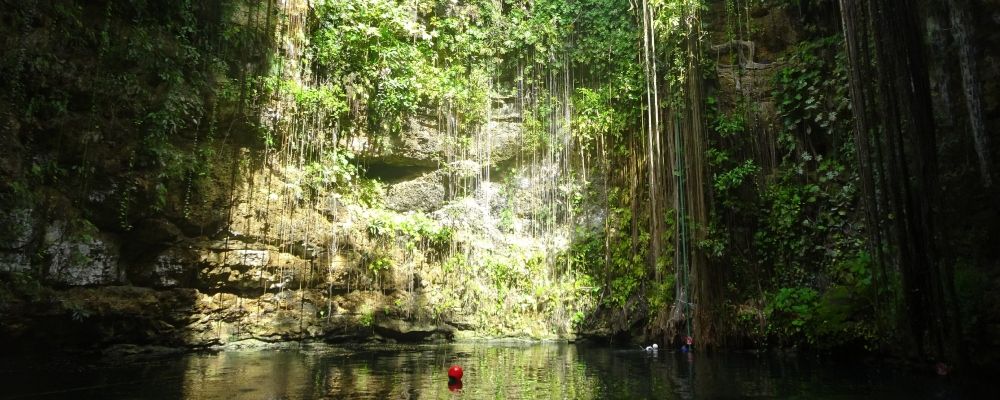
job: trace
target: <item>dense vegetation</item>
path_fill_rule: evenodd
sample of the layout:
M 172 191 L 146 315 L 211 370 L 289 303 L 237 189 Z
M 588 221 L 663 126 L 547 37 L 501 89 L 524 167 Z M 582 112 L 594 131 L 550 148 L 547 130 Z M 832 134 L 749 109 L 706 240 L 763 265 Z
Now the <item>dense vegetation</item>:
M 723 0 L 508 0 L 330 0 L 310 6 L 297 1 L 38 1 L 2 1 L 3 58 L 0 65 L 0 142 L 8 151 L 0 165 L 5 228 L 4 267 L 13 273 L 6 290 L 46 280 L 48 255 L 37 221 L 69 220 L 76 235 L 157 236 L 149 220 L 166 217 L 188 237 L 256 239 L 281 248 L 309 247 L 301 238 L 268 239 L 272 225 L 234 221 L 240 190 L 273 184 L 254 174 L 279 170 L 296 181 L 283 189 L 278 215 L 334 202 L 364 210 L 365 225 L 358 229 L 359 270 L 345 280 L 384 292 L 392 271 L 409 270 L 408 296 L 382 313 L 421 316 L 439 321 L 470 301 L 483 330 L 508 335 L 540 319 L 581 332 L 674 340 L 688 334 L 705 346 L 800 346 L 824 351 L 849 346 L 955 360 L 992 345 L 989 333 L 996 329 L 996 251 L 987 240 L 998 233 L 997 190 L 990 180 L 996 146 L 983 138 L 982 126 L 997 122 L 996 87 L 980 84 L 997 73 L 965 46 L 997 40 L 985 33 L 921 32 L 918 15 L 941 26 L 975 22 L 963 5 L 924 2 L 886 22 L 880 12 L 861 10 L 855 1 Z M 388 179 L 365 170 L 398 149 L 417 119 L 434 121 L 443 144 L 429 165 L 442 166 L 449 205 L 495 189 L 501 204 L 486 203 L 485 225 L 473 236 L 461 209 L 443 217 L 394 209 L 387 202 Z M 432 298 L 417 300 L 414 268 L 428 265 L 474 277 L 472 283 L 450 282 Z M 503 106 L 516 110 L 516 149 L 508 158 L 495 157 L 489 129 Z M 123 242 L 121 256 L 138 275 L 155 245 Z M 943 59 L 917 57 L 929 49 L 958 54 L 959 67 Z M 894 26 L 906 26 L 912 36 L 876 45 Z M 509 243 L 521 235 L 546 245 L 527 249 Z M 361 324 L 371 326 L 377 310 L 367 309 Z M 920 82 L 906 93 L 899 80 Z M 487 237 L 490 251 L 472 251 Z M 908 54 L 907 65 L 889 63 Z

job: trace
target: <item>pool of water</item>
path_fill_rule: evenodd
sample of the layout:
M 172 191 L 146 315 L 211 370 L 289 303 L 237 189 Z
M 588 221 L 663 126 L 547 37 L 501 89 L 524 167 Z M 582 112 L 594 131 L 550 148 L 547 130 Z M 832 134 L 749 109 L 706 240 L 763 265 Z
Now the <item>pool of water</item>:
M 566 344 L 461 343 L 440 345 L 319 346 L 277 350 L 246 350 L 164 356 L 127 361 L 120 359 L 71 360 L 34 362 L 30 359 L 0 359 L 1 399 L 381 399 L 723 399 L 750 398 L 813 399 L 961 399 L 990 398 L 983 385 L 951 377 L 905 373 L 890 368 L 828 362 L 813 357 L 740 354 L 688 354 L 663 351 L 653 354 L 639 350 Z M 446 369 L 456 363 L 465 369 L 461 388 L 448 386 Z

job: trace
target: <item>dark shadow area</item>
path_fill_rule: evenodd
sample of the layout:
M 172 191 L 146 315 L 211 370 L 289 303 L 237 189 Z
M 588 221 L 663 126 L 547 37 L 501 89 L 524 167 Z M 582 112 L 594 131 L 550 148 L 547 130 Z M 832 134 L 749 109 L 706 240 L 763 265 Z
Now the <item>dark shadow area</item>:
M 377 179 L 387 184 L 392 184 L 404 181 L 415 179 L 427 173 L 437 170 L 439 168 L 429 166 L 401 165 L 374 161 L 368 161 L 364 173 L 364 177 L 368 179 Z
M 188 328 L 199 293 L 193 289 L 158 290 L 131 286 L 113 286 L 61 288 L 42 285 L 25 273 L 0 273 L 0 288 L 3 292 L 3 303 L 0 307 L 0 317 L 4 322 L 0 328 L 0 341 L 6 344 L 0 351 L 3 355 L 39 355 L 65 353 L 97 352 L 119 345 L 182 347 L 188 345 Z

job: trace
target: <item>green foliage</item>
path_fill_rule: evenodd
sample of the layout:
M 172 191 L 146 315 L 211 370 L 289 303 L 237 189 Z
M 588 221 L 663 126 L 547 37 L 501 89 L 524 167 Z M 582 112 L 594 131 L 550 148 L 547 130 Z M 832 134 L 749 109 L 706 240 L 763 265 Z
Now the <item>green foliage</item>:
M 661 302 L 672 296 L 660 291 L 667 290 L 666 286 L 657 286 L 647 293 L 650 288 L 645 285 L 649 278 L 650 272 L 647 267 L 648 246 L 650 238 L 648 232 L 642 231 L 634 238 L 628 234 L 633 223 L 631 209 L 624 207 L 612 207 L 609 216 L 613 229 L 609 232 L 590 232 L 578 230 L 576 239 L 567 253 L 574 268 L 595 279 L 600 279 L 607 283 L 600 290 L 601 305 L 622 310 L 633 300 L 637 300 L 641 296 L 646 296 L 647 301 Z M 609 204 L 618 204 L 620 193 L 614 190 L 609 199 Z M 667 281 L 655 283 L 657 285 L 666 285 Z
M 745 131 L 746 127 L 746 123 L 743 115 L 739 113 L 735 113 L 731 115 L 720 114 L 715 120 L 714 127 L 715 131 L 723 137 L 731 136 Z
M 775 76 L 775 86 L 774 93 L 779 116 L 785 128 L 777 141 L 786 149 L 786 157 L 802 150 L 802 143 L 809 141 L 803 137 L 816 133 L 838 135 L 850 131 L 850 108 L 846 69 L 846 54 L 843 50 L 843 39 L 839 36 L 830 36 L 816 40 L 803 42 L 793 49 L 787 59 L 787 63 Z
M 349 106 L 346 101 L 346 94 L 341 86 L 328 84 L 317 86 L 302 87 L 292 80 L 284 82 L 283 91 L 291 94 L 294 98 L 298 107 L 304 110 L 309 110 L 320 111 L 336 117 L 344 115 L 348 112 Z
M 523 117 L 522 128 L 523 146 L 521 150 L 527 152 L 542 150 L 548 147 L 551 141 L 550 136 L 551 132 L 548 130 L 547 121 L 534 114 L 528 114 Z M 542 105 L 538 107 L 538 114 L 549 114 L 553 110 L 547 109 Z
M 733 189 L 739 186 L 750 177 L 758 172 L 758 168 L 753 160 L 745 160 L 743 163 L 729 170 L 715 176 L 713 180 L 713 185 L 718 192 L 725 192 Z
M 373 327 L 375 320 L 375 310 L 371 309 L 365 309 L 362 313 L 358 318 L 358 324 L 364 327 Z
M 519 268 L 519 266 L 506 260 L 499 259 L 490 257 L 485 260 L 483 267 L 490 277 L 494 287 L 503 291 L 508 290 L 518 283 L 523 281 L 528 278 L 526 268 Z
M 610 294 L 605 300 L 608 305 L 623 308 L 626 304 L 636 293 L 639 287 L 641 276 L 638 274 L 625 274 L 617 277 L 611 280 Z
M 402 129 L 407 117 L 424 108 L 432 109 L 445 104 L 452 106 L 470 122 L 481 120 L 486 86 L 484 70 L 490 48 L 485 42 L 485 30 L 493 12 L 493 3 L 485 2 L 473 4 L 474 13 L 459 12 L 455 15 L 442 15 L 435 12 L 446 3 L 435 1 L 424 1 L 410 9 L 390 0 L 375 0 L 361 4 L 349 1 L 335 1 L 322 3 L 313 10 L 315 28 L 312 32 L 310 51 L 317 67 L 336 88 L 326 98 L 337 107 L 333 110 L 341 115 L 355 104 L 363 111 L 362 120 L 367 121 L 365 128 L 374 133 L 396 133 Z
M 439 259 L 443 258 L 447 255 L 446 251 L 451 244 L 453 232 L 450 228 L 441 226 L 437 221 L 431 219 L 422 213 L 416 212 L 401 214 L 378 209 L 370 209 L 368 222 L 365 231 L 374 244 L 365 256 L 366 264 L 369 271 L 378 279 L 381 273 L 395 267 L 399 257 L 393 258 L 394 249 L 400 249 L 411 255 L 418 251 L 428 254 L 436 254 Z M 443 268 L 453 268 L 456 261 L 450 259 L 443 261 Z
M 369 262 L 367 266 L 369 271 L 376 275 L 384 271 L 387 271 L 391 269 L 393 265 L 392 259 L 388 256 L 384 255 L 378 255 L 373 258 Z
M 31 163 L 28 173 L 30 181 L 35 184 L 41 185 L 46 184 L 59 184 L 61 180 L 68 176 L 68 170 L 62 166 L 54 159 L 36 160 Z
M 0 272 L 0 305 L 1 310 L 17 301 L 23 299 L 32 302 L 37 302 L 43 299 L 51 289 L 47 288 L 34 274 L 23 272 Z
M 514 212 L 510 207 L 506 207 L 501 210 L 498 223 L 497 228 L 503 232 L 508 233 L 512 232 L 514 228 L 514 224 L 515 218 Z
M 647 297 L 650 310 L 659 310 L 670 306 L 674 301 L 675 293 L 676 289 L 675 284 L 675 275 L 668 273 L 662 282 L 654 282 L 648 292 Z
M 268 5 L 234 0 L 209 3 L 191 1 L 157 2 L 135 1 L 130 2 L 65 0 L 50 2 L 4 2 L 5 18 L 2 30 L 12 48 L 0 62 L 0 109 L 11 110 L 3 118 L 22 132 L 18 137 L 29 138 L 22 159 L 34 161 L 23 172 L 38 185 L 53 185 L 74 201 L 85 202 L 90 190 L 108 189 L 104 177 L 113 177 L 116 201 L 109 202 L 111 208 L 118 206 L 120 229 L 129 230 L 134 219 L 170 207 L 171 191 L 190 192 L 190 181 L 204 175 L 210 141 L 203 139 L 214 130 L 218 109 L 243 109 L 249 98 L 242 94 L 253 79 L 247 73 L 269 48 L 263 26 L 233 22 L 238 15 L 263 17 Z
M 574 107 L 573 134 L 579 145 L 589 150 L 600 136 L 606 136 L 619 137 L 624 134 L 627 125 L 626 121 L 628 114 L 613 107 L 622 100 L 618 92 L 613 90 L 610 87 L 606 89 L 602 88 L 595 90 L 587 88 L 577 88 L 572 101 Z
M 384 243 L 394 240 L 402 241 L 405 248 L 414 249 L 418 246 L 435 249 L 441 251 L 451 243 L 453 232 L 451 228 L 444 226 L 420 212 L 409 212 L 405 214 L 401 214 L 375 209 L 372 213 L 367 228 L 368 236 Z
M 339 189 L 343 191 L 356 192 L 354 183 L 359 174 L 358 168 L 352 161 L 355 155 L 349 151 L 335 148 L 324 151 L 317 160 L 307 163 L 303 168 L 303 184 L 313 195 L 324 193 L 329 189 Z M 361 196 L 370 197 L 370 193 L 357 193 Z
M 780 343 L 786 345 L 798 344 L 820 349 L 834 349 L 853 344 L 860 344 L 870 351 L 881 345 L 886 336 L 877 334 L 878 321 L 875 310 L 871 260 L 867 254 L 859 253 L 853 258 L 847 259 L 831 267 L 828 276 L 831 282 L 821 289 L 805 286 L 783 287 L 778 289 L 769 296 L 763 311 L 768 322 L 767 333 Z
M 729 311 L 746 338 L 756 345 L 774 344 L 829 349 L 855 344 L 877 346 L 881 343 L 874 333 L 882 318 L 875 313 L 872 264 L 864 249 L 862 216 L 858 209 L 858 175 L 848 166 L 855 160 L 850 117 L 842 39 L 835 35 L 803 42 L 790 50 L 773 82 L 781 128 L 777 136 L 779 163 L 767 176 L 758 176 L 762 171 L 754 159 L 746 159 L 747 149 L 759 143 L 746 134 L 748 119 L 760 115 L 757 105 L 739 97 L 733 104 L 721 104 L 717 98 L 707 98 L 706 107 L 713 133 L 706 157 L 713 170 L 713 193 L 716 204 L 707 238 L 698 247 L 732 268 Z M 755 190 L 747 190 L 750 182 L 755 183 Z
M 706 102 L 706 111 L 711 121 L 712 129 L 715 133 L 709 140 L 710 146 L 706 151 L 705 156 L 708 162 L 713 168 L 712 184 L 719 201 L 728 208 L 739 209 L 746 200 L 739 197 L 737 190 L 746 183 L 754 183 L 755 178 L 760 170 L 755 160 L 751 159 L 742 159 L 745 152 L 744 148 L 753 145 L 754 139 L 746 133 L 747 125 L 746 117 L 747 111 L 750 107 L 745 100 L 741 99 L 735 105 L 733 110 L 727 113 L 720 110 L 720 105 L 715 97 L 707 97 Z
M 442 269 L 445 274 L 448 275 L 460 274 L 469 272 L 469 261 L 464 253 L 458 253 L 452 255 L 442 263 Z
M 755 234 L 755 240 L 760 247 L 759 254 L 775 268 L 775 281 L 784 284 L 800 284 L 816 271 L 821 270 L 842 260 L 848 255 L 857 253 L 862 247 L 862 238 L 850 233 L 861 231 L 860 215 L 853 205 L 857 202 L 857 175 L 846 173 L 843 165 L 832 159 L 813 160 L 808 155 L 804 155 L 810 165 L 791 165 L 794 170 L 787 171 L 783 179 L 768 185 L 762 195 L 762 200 L 767 211 L 762 217 L 763 226 Z M 807 178 L 807 183 L 801 183 L 799 171 Z M 807 173 L 812 167 L 816 170 Z
M 765 310 L 775 328 L 780 330 L 780 334 L 787 335 L 801 332 L 805 326 L 813 320 L 818 304 L 819 293 L 815 289 L 804 287 L 796 287 L 794 288 L 780 288 L 770 300 Z
M 589 149 L 597 135 L 621 135 L 626 121 L 632 120 L 644 85 L 641 68 L 634 64 L 636 35 L 633 16 L 624 0 L 585 0 L 573 3 L 560 0 L 518 1 L 502 4 L 481 0 L 457 4 L 444 0 L 424 0 L 404 6 L 393 0 L 373 0 L 361 4 L 349 1 L 324 2 L 313 9 L 309 52 L 315 68 L 326 83 L 321 94 L 314 95 L 292 88 L 300 103 L 321 104 L 346 127 L 356 130 L 364 128 L 376 138 L 403 130 L 407 117 L 435 110 L 458 116 L 459 129 L 466 131 L 484 122 L 491 93 L 519 92 L 530 86 L 533 96 L 524 106 L 524 147 L 529 150 L 560 143 L 549 139 L 551 116 L 571 99 L 560 99 L 562 89 L 551 88 L 543 76 L 577 64 L 584 75 L 601 78 L 606 83 L 598 89 L 583 87 L 572 95 L 576 109 L 574 129 L 580 145 Z M 498 87 L 497 78 L 509 85 L 516 80 L 520 89 Z
M 76 301 L 68 300 L 65 299 L 61 301 L 62 308 L 66 310 L 72 320 L 79 323 L 84 322 L 94 314 L 94 310 L 91 309 L 86 305 Z

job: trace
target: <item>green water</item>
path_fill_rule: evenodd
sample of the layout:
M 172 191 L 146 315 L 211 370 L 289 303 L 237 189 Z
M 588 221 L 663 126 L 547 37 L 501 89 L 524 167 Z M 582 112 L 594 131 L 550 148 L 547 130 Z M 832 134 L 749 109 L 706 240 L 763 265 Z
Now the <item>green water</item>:
M 29 359 L 0 359 L 1 398 L 6 399 L 504 399 L 722 399 L 751 398 L 846 399 L 862 398 L 879 399 L 968 399 L 989 397 L 980 385 L 957 378 L 899 372 L 891 368 L 838 363 L 808 357 L 737 354 L 686 354 L 661 351 L 655 355 L 638 350 L 563 344 L 529 344 L 467 343 L 429 346 L 370 346 L 314 347 L 280 350 L 231 351 L 127 359 L 72 359 L 36 361 Z M 461 365 L 466 372 L 460 389 L 447 385 L 446 369 L 453 364 Z

